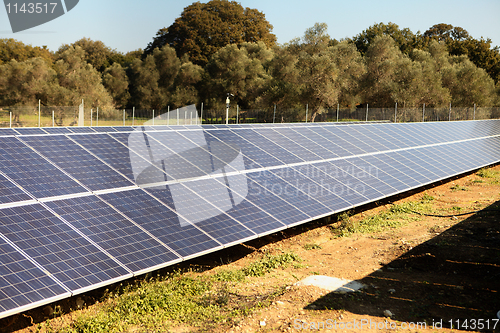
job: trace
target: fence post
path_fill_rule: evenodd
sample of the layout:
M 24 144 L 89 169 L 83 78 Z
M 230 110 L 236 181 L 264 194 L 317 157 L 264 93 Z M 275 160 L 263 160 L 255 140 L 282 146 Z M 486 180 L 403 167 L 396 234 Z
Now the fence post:
M 425 103 L 423 103 L 423 113 L 422 122 L 425 122 Z
M 135 120 L 135 106 L 133 106 L 132 115 L 132 126 L 134 126 Z
M 39 112 L 38 117 L 38 127 L 41 127 L 41 102 L 39 98 L 38 109 Z
M 126 115 L 125 114 L 126 112 L 124 108 L 123 110 L 123 126 L 125 126 L 125 121 Z
M 306 116 L 305 121 L 307 124 L 308 118 L 308 104 L 306 104 Z
M 369 105 L 367 102 L 366 113 L 366 123 L 368 120 L 368 115 Z
M 10 111 L 9 116 L 9 125 L 10 123 L 9 127 L 12 128 L 12 111 Z
M 449 121 L 451 121 L 451 112 L 452 110 L 451 103 L 450 101 L 449 108 Z
M 274 104 L 274 108 L 273 119 L 273 125 L 275 122 L 276 108 L 276 104 Z
M 339 121 L 339 102 L 337 105 L 336 120 L 338 123 Z
M 92 127 L 93 123 L 93 110 L 91 107 L 90 114 L 90 127 Z
M 395 106 L 395 113 L 394 122 L 397 123 L 397 107 L 398 103 L 396 101 Z
M 203 105 L 204 105 L 202 101 L 201 106 L 201 118 L 200 116 L 201 120 L 201 126 L 203 123 Z
M 53 109 L 52 112 L 52 127 L 55 127 L 55 113 Z
M 99 112 L 98 113 L 99 109 L 97 106 L 96 113 L 96 126 L 98 126 Z
M 474 107 L 473 120 L 475 120 L 476 112 L 476 105 L 474 102 Z
M 239 122 L 239 106 L 237 103 L 237 111 L 236 120 L 236 124 L 240 123 Z
M 179 125 L 179 109 L 177 108 L 176 112 L 177 110 L 177 125 Z
M 152 111 L 152 123 L 153 127 L 155 125 L 154 122 L 155 124 L 154 118 L 155 120 L 154 112 L 154 108 Z

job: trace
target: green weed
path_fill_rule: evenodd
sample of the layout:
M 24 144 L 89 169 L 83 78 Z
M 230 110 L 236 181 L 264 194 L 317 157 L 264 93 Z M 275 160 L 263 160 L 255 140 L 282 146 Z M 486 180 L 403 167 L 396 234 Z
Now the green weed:
M 308 243 L 309 244 L 306 244 L 302 247 L 306 250 L 309 250 L 322 249 L 322 247 L 320 245 L 312 243 Z
M 339 227 L 333 229 L 333 233 L 338 237 L 345 237 L 357 233 L 366 233 L 379 232 L 393 228 L 399 227 L 405 224 L 409 221 L 419 219 L 415 215 L 415 213 L 425 213 L 429 211 L 429 203 L 435 198 L 425 193 L 419 201 L 406 202 L 392 205 L 390 208 L 375 215 L 368 217 L 356 222 L 345 216 L 338 217 L 341 223 Z
M 450 189 L 455 192 L 456 191 L 466 191 L 470 190 L 466 187 L 456 184 L 452 186 L 451 185 Z
M 237 270 L 222 270 L 212 275 L 197 275 L 190 272 L 184 273 L 176 272 L 164 277 L 153 278 L 141 281 L 134 285 L 128 285 L 106 294 L 97 312 L 88 311 L 75 320 L 71 326 L 61 329 L 62 332 L 116 332 L 133 331 L 164 330 L 175 325 L 187 325 L 191 327 L 219 327 L 223 325 L 231 325 L 238 320 L 238 317 L 245 316 L 264 304 L 279 291 L 272 293 L 268 296 L 253 300 L 245 298 L 232 291 L 235 283 L 240 283 L 248 276 L 262 276 L 275 269 L 285 267 L 291 263 L 302 260 L 294 253 L 284 253 L 279 255 L 266 254 L 263 258 Z

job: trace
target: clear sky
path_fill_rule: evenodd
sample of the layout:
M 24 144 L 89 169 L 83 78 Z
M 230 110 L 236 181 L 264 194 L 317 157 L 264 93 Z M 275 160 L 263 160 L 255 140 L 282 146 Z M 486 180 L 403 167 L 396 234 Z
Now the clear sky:
M 274 27 L 273 31 L 281 45 L 296 37 L 301 37 L 306 29 L 318 22 L 328 23 L 330 37 L 338 39 L 354 36 L 375 23 L 396 23 L 401 28 L 408 28 L 415 33 L 419 31 L 424 32 L 434 24 L 445 23 L 464 28 L 475 38 L 491 38 L 493 46 L 500 45 L 500 0 L 346 0 L 240 0 L 240 4 L 245 7 L 255 8 L 264 13 L 267 19 Z M 84 37 L 103 41 L 107 46 L 122 52 L 126 52 L 146 47 L 159 29 L 171 25 L 184 9 L 194 1 L 188 0 L 80 0 L 77 6 L 63 16 L 42 25 L 14 34 L 11 29 L 5 6 L 0 7 L 0 38 L 12 38 L 34 46 L 46 45 L 49 49 L 55 51 L 63 44 L 72 43 Z

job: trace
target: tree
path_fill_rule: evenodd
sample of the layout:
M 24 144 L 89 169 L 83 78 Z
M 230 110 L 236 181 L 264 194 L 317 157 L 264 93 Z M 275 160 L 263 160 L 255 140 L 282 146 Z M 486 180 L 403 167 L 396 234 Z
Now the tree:
M 132 105 L 142 108 L 151 109 L 161 109 L 171 105 L 175 107 L 179 107 L 198 102 L 198 95 L 196 86 L 202 77 L 203 69 L 199 66 L 193 64 L 184 57 L 182 61 L 177 57 L 174 49 L 167 45 L 159 49 L 155 49 L 152 54 L 146 56 L 143 60 L 137 59 L 131 64 L 130 69 L 131 87 L 130 89 L 132 97 L 131 101 Z
M 25 45 L 25 44 L 14 39 L 0 39 L 0 64 L 15 60 L 19 62 L 23 62 L 31 58 L 37 57 L 41 58 L 49 64 L 52 64 L 53 60 L 53 54 L 48 50 L 46 46 L 40 47 L 34 47 L 30 45 Z
M 311 120 L 313 123 L 317 115 L 323 111 L 325 107 L 331 107 L 337 103 L 340 91 L 337 81 L 339 71 L 335 63 L 333 49 L 329 44 L 330 38 L 327 33 L 327 25 L 324 23 L 317 23 L 311 28 L 307 29 L 301 40 L 296 40 L 289 46 L 291 53 L 298 53 L 298 60 L 296 64 L 299 71 L 300 85 L 300 99 L 303 104 L 308 104 L 311 111 Z
M 196 2 L 185 8 L 181 15 L 171 26 L 159 30 L 153 40 L 145 50 L 145 55 L 152 54 L 155 49 L 168 45 L 174 48 L 180 58 L 186 54 L 193 63 L 203 66 L 207 64 L 212 55 L 216 53 L 219 49 L 229 44 L 239 44 L 245 42 L 254 42 L 263 41 L 269 48 L 276 43 L 276 36 L 271 33 L 272 25 L 265 19 L 265 15 L 255 9 L 245 8 L 235 1 L 219 0 L 213 0 L 206 3 Z
M 361 102 L 359 94 L 360 94 L 360 82 L 363 76 L 366 72 L 366 67 L 364 59 L 353 44 L 346 41 L 339 42 L 332 49 L 332 58 L 335 63 L 338 73 L 336 81 L 339 91 L 339 103 L 346 106 L 354 107 L 356 104 Z
M 225 100 L 227 92 L 234 94 L 236 102 L 244 107 L 249 107 L 254 105 L 258 101 L 258 97 L 262 94 L 266 87 L 270 78 L 265 68 L 267 62 L 273 56 L 264 43 L 261 42 L 257 44 L 245 43 L 239 47 L 233 44 L 228 45 L 222 48 L 214 54 L 205 68 L 208 84 L 205 88 L 205 97 L 215 100 Z
M 52 101 L 55 105 L 79 105 L 84 98 L 86 105 L 91 107 L 112 108 L 112 98 L 103 85 L 100 73 L 91 65 L 85 61 L 85 52 L 80 46 L 71 47 L 66 50 L 59 54 L 59 58 L 54 65 L 57 75 L 59 86 L 53 94 Z
M 400 100 L 394 100 L 395 96 L 393 94 L 396 88 L 396 73 L 399 63 L 403 59 L 403 55 L 393 39 L 389 36 L 376 36 L 367 50 L 366 57 L 367 72 L 363 79 L 363 88 L 365 101 L 374 106 L 379 107 L 384 107 L 392 105 L 396 102 L 404 102 Z
M 433 26 L 424 33 L 424 38 L 437 40 L 446 43 L 448 51 L 452 55 L 465 55 L 478 67 L 485 69 L 490 76 L 497 82 L 500 80 L 500 49 L 498 46 L 492 47 L 490 39 L 476 39 L 472 38 L 466 30 L 460 27 L 453 27 L 452 25 L 442 23 Z
M 432 39 L 436 39 L 440 41 L 448 42 L 450 40 L 462 41 L 470 38 L 469 33 L 464 29 L 460 27 L 454 27 L 449 24 L 440 23 L 433 26 L 426 31 L 423 35 L 424 37 Z
M 34 105 L 38 104 L 39 98 L 46 103 L 50 95 L 50 85 L 54 83 L 56 72 L 50 68 L 43 58 L 38 57 L 19 62 L 14 59 L 0 66 L 0 105 L 5 106 Z
M 56 56 L 61 54 L 70 48 L 78 46 L 84 51 L 84 60 L 100 72 L 102 73 L 110 66 L 114 63 L 119 63 L 123 67 L 132 62 L 135 57 L 129 54 L 125 55 L 107 46 L 101 41 L 94 41 L 89 38 L 83 38 L 71 44 L 65 44 L 60 47 L 56 53 Z
M 113 99 L 114 105 L 119 108 L 125 108 L 130 98 L 130 94 L 128 90 L 129 85 L 129 81 L 124 68 L 118 63 L 114 63 L 104 71 L 103 76 L 103 84 L 106 89 L 110 94 Z
M 482 106 L 492 106 L 495 102 L 495 85 L 493 79 L 488 75 L 484 69 L 476 67 L 466 56 L 455 56 L 451 58 L 452 65 L 443 69 L 443 84 L 451 93 L 453 105 L 465 107 L 469 107 L 475 104 Z
M 423 47 L 423 41 L 419 33 L 415 34 L 408 28 L 400 29 L 398 25 L 390 22 L 388 24 L 380 23 L 374 25 L 352 38 L 352 41 L 356 46 L 359 52 L 363 55 L 367 54 L 368 49 L 377 36 L 390 36 L 395 42 L 395 43 L 403 54 L 409 55 L 414 48 L 419 48 Z

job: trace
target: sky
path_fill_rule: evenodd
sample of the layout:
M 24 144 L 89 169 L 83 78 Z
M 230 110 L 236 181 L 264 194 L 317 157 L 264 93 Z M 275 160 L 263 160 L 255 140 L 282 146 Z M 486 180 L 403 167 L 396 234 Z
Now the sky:
M 242 6 L 257 9 L 265 14 L 266 18 L 273 26 L 273 32 L 281 45 L 303 35 L 306 29 L 313 26 L 316 22 L 327 23 L 329 37 L 339 39 L 355 36 L 375 23 L 395 23 L 401 28 L 408 28 L 415 34 L 418 30 L 422 33 L 435 24 L 446 23 L 466 29 L 473 38 L 490 38 L 493 46 L 500 45 L 500 0 L 345 0 L 240 0 Z M 108 47 L 124 53 L 146 47 L 156 34 L 159 29 L 170 26 L 186 7 L 194 2 L 190 0 L 80 0 L 76 6 L 64 15 L 42 25 L 20 32 L 12 33 L 5 6 L 0 7 L 0 38 L 13 38 L 26 44 L 37 46 L 45 45 L 54 52 L 63 44 L 70 44 L 84 37 L 104 42 Z

